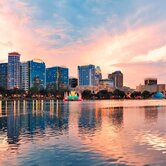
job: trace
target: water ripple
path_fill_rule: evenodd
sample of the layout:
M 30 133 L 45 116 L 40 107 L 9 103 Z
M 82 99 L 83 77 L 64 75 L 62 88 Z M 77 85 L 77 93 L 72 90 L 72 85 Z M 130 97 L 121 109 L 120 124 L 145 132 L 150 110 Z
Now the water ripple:
M 18 101 L 2 103 L 0 114 L 0 165 L 50 165 L 96 165 L 166 165 L 166 127 L 165 129 L 166 121 L 166 100 L 158 101 L 154 100 L 138 101 L 123 100 L 119 101 L 114 101 L 94 101 L 74 102 L 36 101 Z

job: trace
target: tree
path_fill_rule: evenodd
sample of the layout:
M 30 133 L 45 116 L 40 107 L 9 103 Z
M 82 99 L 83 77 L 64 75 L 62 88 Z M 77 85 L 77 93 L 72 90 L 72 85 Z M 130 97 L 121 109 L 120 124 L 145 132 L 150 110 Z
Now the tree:
M 124 94 L 126 93 L 118 89 L 115 89 L 113 93 L 115 98 L 121 98 L 121 99 L 125 98 L 126 95 Z
M 145 99 L 147 99 L 151 97 L 151 93 L 149 91 L 145 91 L 142 93 L 142 97 Z
M 48 91 L 45 89 L 41 89 L 39 92 L 40 95 L 47 96 L 48 95 Z
M 133 98 L 136 98 L 141 97 L 141 92 L 135 91 L 131 94 L 132 99 Z
M 91 99 L 92 95 L 91 91 L 89 90 L 84 90 L 82 93 L 82 98 L 85 99 Z
M 6 91 L 4 87 L 0 87 L 0 94 L 5 95 L 6 93 Z
M 39 89 L 37 87 L 34 87 L 30 88 L 29 92 L 30 96 L 34 95 L 39 94 Z
M 97 97 L 100 99 L 110 99 L 110 95 L 112 95 L 106 90 L 101 90 L 97 93 Z

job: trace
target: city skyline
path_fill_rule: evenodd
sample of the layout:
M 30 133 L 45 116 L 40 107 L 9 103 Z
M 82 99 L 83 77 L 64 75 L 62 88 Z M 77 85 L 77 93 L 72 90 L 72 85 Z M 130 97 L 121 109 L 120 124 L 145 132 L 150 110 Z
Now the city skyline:
M 22 77 L 20 88 L 27 89 L 30 84 L 32 88 L 32 80 L 30 81 L 28 77 L 28 76 L 30 73 L 29 71 L 31 67 L 29 66 L 33 61 L 37 65 L 33 70 L 38 70 L 40 64 L 44 64 L 45 72 L 45 76 L 46 74 L 48 69 L 59 68 L 68 70 L 67 74 L 68 76 L 68 83 L 70 78 L 75 78 L 79 80 L 80 80 L 80 74 L 79 68 L 90 68 L 87 66 L 93 66 L 94 68 L 94 73 L 91 75 L 94 75 L 94 85 L 98 85 L 100 81 L 113 81 L 114 83 L 115 88 L 120 88 L 127 87 L 127 86 L 123 84 L 124 80 L 123 77 L 124 77 L 122 72 L 119 70 L 113 72 L 108 74 L 106 78 L 102 78 L 102 74 L 103 74 L 101 69 L 100 66 L 97 66 L 93 64 L 89 64 L 80 66 L 78 64 L 77 69 L 77 76 L 74 77 L 70 75 L 70 68 L 67 68 L 69 67 L 63 65 L 57 66 L 55 65 L 51 67 L 47 67 L 46 63 L 40 59 L 34 59 L 25 61 L 21 61 L 20 56 L 21 58 L 21 54 L 17 52 L 10 52 L 9 54 L 8 52 L 8 57 L 11 55 L 17 56 L 19 57 L 21 73 L 20 72 L 20 77 Z M 5 75 L 5 71 L 7 71 L 8 62 L 4 62 L 6 63 L 0 63 L 0 74 L 4 76 L 2 76 L 3 78 Z M 84 77 L 85 77 L 83 82 L 85 82 L 87 81 L 88 71 L 83 71 L 84 75 L 83 73 Z M 149 79 L 158 80 L 158 78 L 152 77 L 147 77 L 143 80 L 146 85 L 145 80 Z M 5 85 L 6 81 L 3 82 L 4 78 L 0 80 L 1 85 Z M 47 83 L 46 82 L 44 87 L 45 87 Z M 138 86 L 137 84 L 136 88 L 136 90 Z M 6 76 L 7 78 L 7 74 L 6 72 Z M 166 84 L 162 84 L 160 85 L 164 85 Z M 38 71 L 36 71 L 38 73 L 39 75 Z M 89 84 L 90 86 L 89 82 L 87 85 Z M 141 84 L 142 83 L 138 84 L 141 85 Z M 40 75 L 42 74 L 41 72 Z M 52 74 L 54 75 L 53 72 Z M 45 79 L 47 79 L 46 77 Z M 133 89 L 135 89 L 134 87 Z
M 166 25 L 164 21 L 166 12 L 165 9 L 166 2 L 162 0 L 157 1 L 153 0 L 149 3 L 142 0 L 124 0 L 123 2 L 117 1 L 103 0 L 102 2 L 97 0 L 87 0 L 83 2 L 79 0 L 71 0 L 70 2 L 66 0 L 58 1 L 41 2 L 41 0 L 35 1 L 29 1 L 7 0 L 9 1 L 2 0 L 0 3 L 0 56 L 0 62 L 7 62 L 7 53 L 13 51 L 17 51 L 21 53 L 21 61 L 26 61 L 30 59 L 39 58 L 43 60 L 47 65 L 48 67 L 64 65 L 71 69 L 70 75 L 77 76 L 77 71 L 76 69 L 78 65 L 93 64 L 101 67 L 103 74 L 103 78 L 107 78 L 107 74 L 114 72 L 112 71 L 121 70 L 124 74 L 124 85 L 134 87 L 140 83 L 143 83 L 144 78 L 149 77 L 157 77 L 160 83 L 166 83 L 166 71 L 163 69 L 166 65 L 166 37 L 163 35 L 166 27 Z
M 21 62 L 20 58 L 21 54 L 17 52 L 9 52 L 8 55 L 8 63 L 0 63 L 0 76 L 1 74 L 0 83 L 0 87 L 10 90 L 14 89 L 18 89 L 28 91 L 35 88 L 39 90 L 43 89 L 52 90 L 68 90 L 73 86 L 78 90 L 89 89 L 98 91 L 102 89 L 107 89 L 112 90 L 115 88 L 123 88 L 123 73 L 120 71 L 116 71 L 108 76 L 108 79 L 102 79 L 102 72 L 99 66 L 96 66 L 91 64 L 84 66 L 77 66 L 78 71 L 78 75 L 77 80 L 69 81 L 71 77 L 69 74 L 69 68 L 62 66 L 55 66 L 47 68 L 45 62 L 40 59 L 29 60 L 25 62 Z M 72 81 L 75 85 L 71 85 Z

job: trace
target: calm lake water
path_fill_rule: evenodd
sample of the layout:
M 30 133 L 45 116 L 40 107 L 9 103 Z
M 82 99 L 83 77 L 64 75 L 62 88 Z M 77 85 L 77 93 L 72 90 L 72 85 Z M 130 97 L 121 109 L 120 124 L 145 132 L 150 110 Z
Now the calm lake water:
M 22 165 L 26 166 L 47 165 L 58 165 L 63 166 L 70 165 L 74 166 L 111 165 L 166 165 L 166 100 L 136 100 L 112 101 L 94 101 L 72 102 L 42 101 L 22 101 L 4 102 L 0 101 L 0 165 Z

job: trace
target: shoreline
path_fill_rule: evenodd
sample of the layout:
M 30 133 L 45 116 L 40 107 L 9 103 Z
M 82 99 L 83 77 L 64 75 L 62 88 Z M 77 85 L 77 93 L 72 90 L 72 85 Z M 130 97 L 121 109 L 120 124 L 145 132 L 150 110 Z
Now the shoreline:
M 156 100 L 158 101 L 162 101 L 166 100 L 166 98 L 162 99 L 158 99 L 150 98 L 148 99 L 82 99 L 82 101 L 143 101 L 151 100 L 152 101 Z M 41 101 L 45 101 L 52 100 L 57 101 L 72 102 L 72 101 L 64 101 L 63 99 L 49 98 L 42 99 L 40 98 L 41 99 L 35 98 L 31 98 L 21 99 L 18 98 L 14 99 L 0 99 L 0 101 L 34 101 L 36 100 Z M 75 101 L 73 102 L 77 102 L 77 101 Z M 82 102 L 80 101 L 78 101 L 79 102 Z
M 32 99 L 26 100 L 15 100 L 11 99 L 9 100 L 0 100 L 0 105 L 7 103 L 21 103 L 19 104 L 28 103 L 36 103 L 40 104 L 45 103 L 49 103 L 59 105 L 59 104 L 66 105 L 70 104 L 74 106 L 75 105 L 85 106 L 89 105 L 90 106 L 94 104 L 97 106 L 100 105 L 100 109 L 104 109 L 104 110 L 125 108 L 128 109 L 135 108 L 135 109 L 144 107 L 145 108 L 149 107 L 154 107 L 157 109 L 161 107 L 166 107 L 166 100 L 164 99 L 160 100 L 152 99 L 145 99 L 139 100 L 141 99 L 135 99 L 131 100 L 129 99 L 109 100 L 85 100 L 77 102 L 75 100 L 74 102 L 70 101 L 56 100 L 51 99 L 43 100 Z

